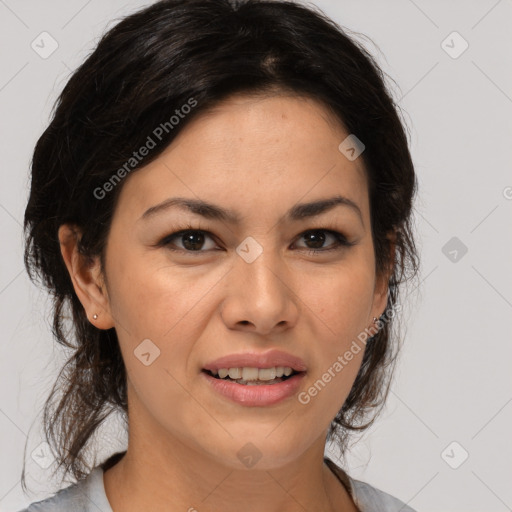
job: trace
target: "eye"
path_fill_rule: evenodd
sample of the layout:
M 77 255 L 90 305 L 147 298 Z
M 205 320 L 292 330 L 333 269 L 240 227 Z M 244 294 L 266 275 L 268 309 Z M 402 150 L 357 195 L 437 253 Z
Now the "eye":
M 187 226 L 187 228 L 176 231 L 164 237 L 158 244 L 172 251 L 197 255 L 214 249 L 219 246 L 214 242 L 212 234 L 205 230 L 201 229 L 195 229 L 191 226 Z M 301 250 L 305 250 L 309 254 L 325 253 L 329 251 L 339 250 L 356 244 L 353 242 L 349 242 L 343 234 L 329 229 L 311 229 L 301 234 L 299 240 L 304 239 L 307 247 L 297 247 Z M 332 243 L 326 247 L 323 247 L 330 238 Z M 209 238 L 210 244 L 206 243 Z
M 306 248 L 308 253 L 311 254 L 323 253 L 334 250 L 339 250 L 356 244 L 353 242 L 349 242 L 343 234 L 336 231 L 324 229 L 312 229 L 314 230 L 309 230 L 301 234 L 300 238 L 304 239 L 308 245 Z M 335 242 L 326 248 L 323 247 L 327 239 L 328 242 L 329 237 Z
M 196 252 L 196 253 L 205 252 L 205 250 L 201 250 L 204 246 L 207 239 L 213 240 L 208 232 L 202 230 L 192 229 L 187 229 L 176 232 L 166 236 L 159 244 L 166 247 L 171 250 L 175 251 L 191 253 Z M 210 247 L 206 247 L 206 250 L 210 250 L 215 248 L 217 244 L 213 243 Z M 177 249 L 171 246 L 180 244 Z

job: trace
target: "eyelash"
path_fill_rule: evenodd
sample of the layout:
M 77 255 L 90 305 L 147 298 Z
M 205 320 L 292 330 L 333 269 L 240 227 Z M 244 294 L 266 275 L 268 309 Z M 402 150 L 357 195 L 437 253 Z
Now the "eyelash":
M 182 249 L 176 249 L 171 246 L 171 240 L 190 232 L 197 233 L 202 233 L 214 240 L 214 236 L 207 230 L 198 228 L 188 224 L 184 228 L 167 235 L 156 245 L 160 247 L 165 247 L 170 251 L 191 254 L 196 256 L 209 251 L 202 250 L 193 251 Z M 326 249 L 315 249 L 301 248 L 309 255 L 315 255 L 341 249 L 347 248 L 356 244 L 356 242 L 349 242 L 343 234 L 336 231 L 324 228 L 313 228 L 305 231 L 297 238 L 299 239 L 307 233 L 316 232 L 323 232 L 331 235 L 336 239 L 336 243 L 333 246 Z

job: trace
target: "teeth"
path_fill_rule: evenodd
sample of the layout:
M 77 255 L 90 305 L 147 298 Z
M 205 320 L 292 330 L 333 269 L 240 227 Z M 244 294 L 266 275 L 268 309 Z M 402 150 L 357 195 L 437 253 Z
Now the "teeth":
M 242 369 L 240 368 L 230 368 L 229 371 L 229 377 L 232 379 L 238 379 L 242 378 Z
M 259 374 L 259 369 L 257 368 L 244 367 L 243 369 L 242 367 L 242 379 L 246 381 L 249 381 L 258 380 Z
M 258 375 L 258 379 L 261 380 L 267 381 L 272 380 L 276 378 L 276 369 L 274 366 L 273 368 L 263 369 L 259 369 Z
M 261 369 L 253 367 L 240 367 L 236 368 L 224 368 L 217 370 L 219 371 L 212 370 L 212 373 L 222 379 L 228 377 L 234 380 L 241 379 L 245 381 L 268 381 L 285 376 L 289 376 L 293 373 L 293 369 L 290 367 L 283 367 L 261 368 Z

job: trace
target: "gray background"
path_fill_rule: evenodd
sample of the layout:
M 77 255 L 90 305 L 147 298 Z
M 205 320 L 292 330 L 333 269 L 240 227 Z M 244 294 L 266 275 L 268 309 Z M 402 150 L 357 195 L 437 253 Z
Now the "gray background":
M 385 412 L 351 450 L 350 474 L 402 499 L 419 511 L 512 511 L 512 445 L 510 438 L 512 419 L 511 353 L 512 263 L 511 221 L 512 207 L 511 139 L 512 131 L 512 0 L 453 1 L 397 0 L 387 2 L 318 0 L 314 3 L 347 29 L 368 35 L 378 48 L 363 38 L 359 38 L 400 86 L 393 89 L 411 133 L 411 146 L 421 188 L 415 209 L 416 229 L 422 256 L 421 287 L 403 298 L 403 306 L 407 309 L 404 347 Z M 1 344 L 0 373 L 0 511 L 12 511 L 47 496 L 54 482 L 49 480 L 51 466 L 45 470 L 34 460 L 51 461 L 40 436 L 38 414 L 63 360 L 62 350 L 54 345 L 49 327 L 49 303 L 45 294 L 30 283 L 23 269 L 21 226 L 27 193 L 29 163 L 35 142 L 47 124 L 53 102 L 72 71 L 93 48 L 99 36 L 121 16 L 151 2 L 116 0 L 51 0 L 0 0 L 0 64 L 1 146 L 0 235 L 2 251 L 0 271 Z M 98 459 L 123 446 L 114 421 L 101 435 Z M 59 43 L 56 51 L 44 60 L 31 46 L 45 30 Z M 19 483 L 26 436 L 29 482 L 37 491 L 24 497 Z M 459 56 L 463 41 L 451 32 L 457 31 L 470 46 Z M 48 38 L 43 47 L 51 50 Z

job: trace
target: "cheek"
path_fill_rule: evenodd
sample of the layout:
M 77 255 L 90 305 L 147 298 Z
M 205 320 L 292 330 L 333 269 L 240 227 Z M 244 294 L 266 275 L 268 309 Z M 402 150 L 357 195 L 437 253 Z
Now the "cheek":
M 220 271 L 207 272 L 199 267 L 184 268 L 172 264 L 160 255 L 158 259 L 147 253 L 135 254 L 117 260 L 115 267 L 110 270 L 112 291 L 110 301 L 113 313 L 120 324 L 135 338 L 154 338 L 166 343 L 186 327 L 190 330 L 198 326 L 195 317 L 205 316 L 200 314 L 202 301 L 223 275 Z
M 172 265 L 160 257 L 158 262 L 152 262 L 147 254 L 143 257 L 126 256 L 116 262 L 116 267 L 111 269 L 109 281 L 112 289 L 111 304 L 116 320 L 116 330 L 129 379 L 137 392 L 150 407 L 151 402 L 156 408 L 169 403 L 187 403 L 188 398 L 179 383 L 187 382 L 191 375 L 195 375 L 192 355 L 196 342 L 207 329 L 212 307 L 210 295 L 225 273 L 225 269 L 205 271 L 198 266 L 186 268 Z
M 351 389 L 360 367 L 364 353 L 365 345 L 357 338 L 368 326 L 368 316 L 372 304 L 374 283 L 371 267 L 362 259 L 354 259 L 351 264 L 341 265 L 336 269 L 331 269 L 326 275 L 311 277 L 304 281 L 303 296 L 310 312 L 309 317 L 314 326 L 311 331 L 315 333 L 315 346 L 313 358 L 316 363 L 309 380 L 309 386 L 302 401 L 307 410 L 309 404 L 318 414 L 318 422 L 324 421 L 326 416 L 334 417 L 343 404 Z
M 304 300 L 320 323 L 323 323 L 327 337 L 335 340 L 338 348 L 367 327 L 369 313 L 372 305 L 374 284 L 373 274 L 366 265 L 359 264 L 357 265 L 349 265 L 333 268 L 322 276 L 317 275 L 308 279 L 303 287 Z
M 195 405 L 187 391 L 188 363 L 194 343 L 204 329 L 204 319 L 208 317 L 202 313 L 201 300 L 219 279 L 214 276 L 200 278 L 177 267 L 173 269 L 166 265 L 152 265 L 146 260 L 125 257 L 116 262 L 116 267 L 111 269 L 109 282 L 112 289 L 111 304 L 116 320 L 116 330 L 132 393 L 132 415 L 148 414 L 141 409 L 146 409 L 170 430 L 183 428 L 180 437 L 187 437 L 191 433 L 182 425 L 192 425 L 197 418 L 205 416 L 205 411 Z M 172 421 L 172 416 L 181 418 L 179 424 Z

